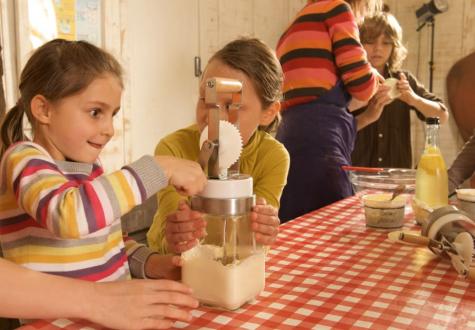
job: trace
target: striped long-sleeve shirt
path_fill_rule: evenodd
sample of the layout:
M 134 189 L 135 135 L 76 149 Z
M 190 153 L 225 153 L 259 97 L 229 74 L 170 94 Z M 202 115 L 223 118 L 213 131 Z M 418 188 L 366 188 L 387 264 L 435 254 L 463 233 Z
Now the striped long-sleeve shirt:
M 284 109 L 294 105 L 311 102 L 331 89 L 341 80 L 352 97 L 362 101 L 367 101 L 374 93 L 377 83 L 366 57 L 366 53 L 359 40 L 359 34 L 355 19 L 349 6 L 344 0 L 323 0 L 307 4 L 298 14 L 296 18 L 279 40 L 276 51 L 284 72 Z
M 141 261 L 138 255 L 144 256 L 147 248 L 131 240 L 124 240 L 121 229 L 120 216 L 142 202 L 168 184 L 166 176 L 151 156 L 146 156 L 121 169 L 105 176 L 99 164 L 87 164 L 54 160 L 42 146 L 29 142 L 23 142 L 15 145 L 7 150 L 0 165 L 0 240 L 5 258 L 23 266 L 39 271 L 94 281 L 108 281 L 130 278 L 130 270 L 134 276 L 143 274 L 143 265 L 133 264 Z

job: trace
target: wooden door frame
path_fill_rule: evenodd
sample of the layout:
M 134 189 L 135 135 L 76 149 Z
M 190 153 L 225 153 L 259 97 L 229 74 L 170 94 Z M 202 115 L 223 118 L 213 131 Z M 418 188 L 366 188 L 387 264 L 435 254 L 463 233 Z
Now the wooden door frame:
M 18 33 L 17 24 L 18 19 L 17 12 L 16 1 L 12 0 L 0 0 L 0 20 L 1 24 L 0 29 L 0 41 L 2 45 L 2 54 L 4 73 L 4 78 L 3 76 L 6 104 L 6 109 L 10 109 L 16 103 L 18 96 L 18 80 L 20 71 L 19 64 L 19 58 L 17 50 L 18 39 L 17 37 Z

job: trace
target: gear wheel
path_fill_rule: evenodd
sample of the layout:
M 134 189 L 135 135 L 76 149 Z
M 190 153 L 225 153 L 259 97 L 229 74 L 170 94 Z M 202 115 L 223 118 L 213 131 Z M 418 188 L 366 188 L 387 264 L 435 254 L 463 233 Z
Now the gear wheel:
M 238 129 L 234 125 L 229 122 L 224 120 L 220 120 L 219 125 L 219 166 L 220 170 L 228 169 L 232 165 L 239 159 L 243 146 L 242 138 L 240 133 Z M 202 146 L 203 142 L 208 139 L 208 125 L 203 130 L 200 137 L 200 146 Z

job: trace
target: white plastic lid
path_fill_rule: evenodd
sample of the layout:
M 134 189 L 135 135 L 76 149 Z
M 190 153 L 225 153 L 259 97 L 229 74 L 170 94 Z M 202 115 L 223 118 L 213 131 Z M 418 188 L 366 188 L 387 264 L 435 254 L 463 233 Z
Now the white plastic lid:
M 473 202 L 475 202 L 475 189 L 457 189 L 456 191 L 458 200 L 461 200 Z
M 214 179 L 209 179 L 207 184 L 203 191 L 198 196 L 209 198 L 218 198 L 222 199 L 227 198 L 234 198 L 249 197 L 253 195 L 253 182 L 252 177 L 248 176 L 241 175 L 237 177 L 222 180 Z

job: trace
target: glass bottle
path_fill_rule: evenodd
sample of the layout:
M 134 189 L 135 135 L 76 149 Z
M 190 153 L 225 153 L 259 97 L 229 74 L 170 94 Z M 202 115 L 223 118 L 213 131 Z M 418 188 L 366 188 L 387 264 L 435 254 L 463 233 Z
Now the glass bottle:
M 446 165 L 439 147 L 439 118 L 426 118 L 426 132 L 425 147 L 417 168 L 416 175 L 415 210 L 416 221 L 421 224 L 425 222 L 428 212 L 420 211 L 425 209 L 430 211 L 448 205 L 448 178 Z

